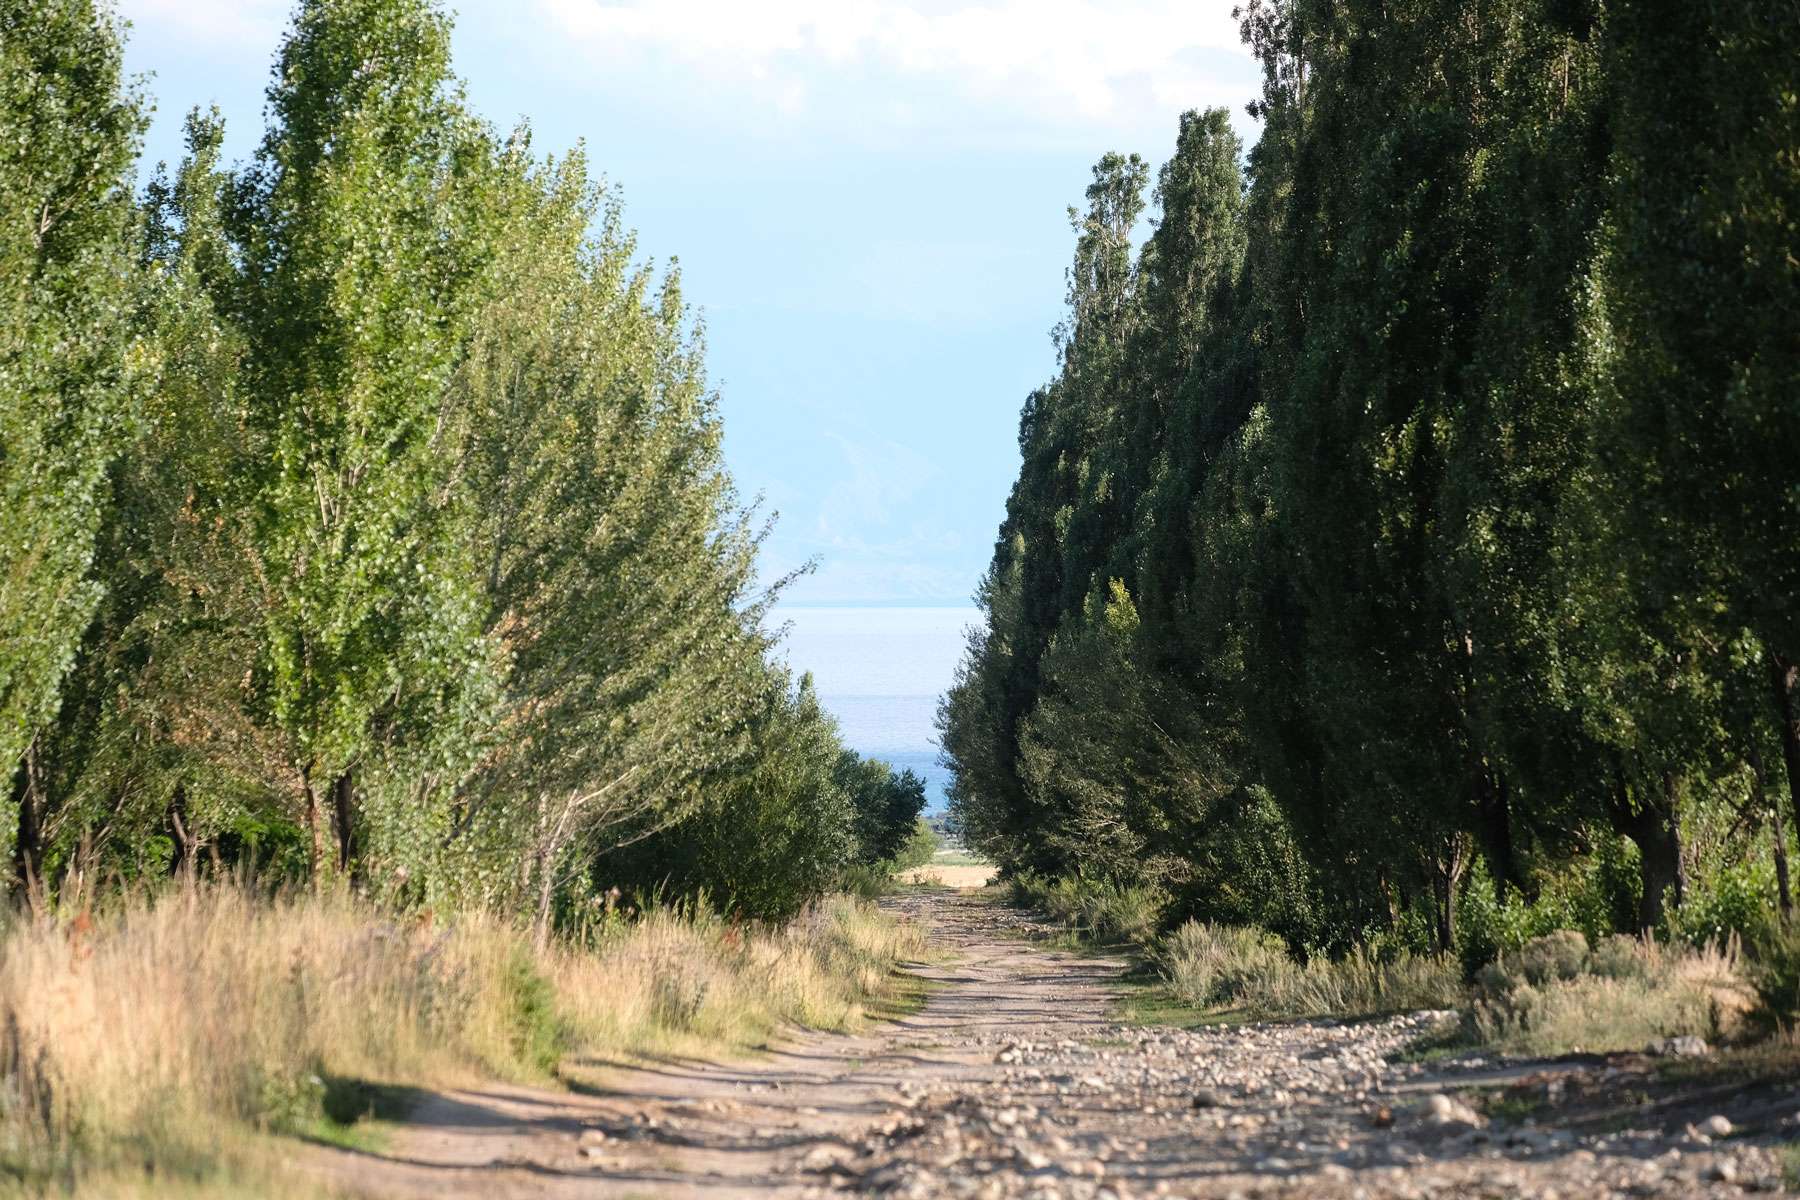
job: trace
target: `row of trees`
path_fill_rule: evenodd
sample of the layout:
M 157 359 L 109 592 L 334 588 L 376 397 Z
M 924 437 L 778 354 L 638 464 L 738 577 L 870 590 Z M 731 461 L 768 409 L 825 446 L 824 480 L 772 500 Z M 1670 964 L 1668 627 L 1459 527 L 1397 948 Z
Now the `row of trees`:
M 1341 944 L 1409 923 L 1440 950 L 1456 946 L 1459 900 L 1534 902 L 1572 876 L 1609 880 L 1608 921 L 1624 930 L 1670 924 L 1698 863 L 1761 883 L 1773 863 L 1766 901 L 1789 908 L 1784 820 L 1800 797 L 1800 255 L 1800 7 L 1775 0 L 1612 5 L 1595 0 L 1408 1 L 1252 0 L 1238 15 L 1263 71 L 1260 139 L 1247 156 L 1222 109 L 1182 116 L 1174 155 L 1156 177 L 1154 232 L 1132 253 L 1150 170 L 1137 156 L 1101 159 L 1078 230 L 1057 379 L 1027 399 L 1019 431 L 1023 463 L 979 598 L 987 616 L 939 713 L 956 821 L 1007 869 L 1163 882 L 1202 915 L 1267 923 L 1299 942 Z
M 268 132 L 248 167 L 224 169 L 218 112 L 189 116 L 186 161 L 132 193 L 143 100 L 121 82 L 118 33 L 94 0 L 13 0 L 0 6 L 0 98 L 12 136 L 0 153 L 0 272 L 7 282 L 0 335 L 0 760 L 15 766 L 8 819 L 17 882 L 33 890 L 113 871 L 127 876 L 253 859 L 282 876 L 349 877 L 376 895 L 420 902 L 486 903 L 534 914 L 540 936 L 583 895 L 616 884 L 655 889 L 678 861 L 694 860 L 678 885 L 763 914 L 790 912 L 856 858 L 876 859 L 912 830 L 924 789 L 842 749 L 831 720 L 771 657 L 768 612 L 778 589 L 755 589 L 759 529 L 733 496 L 700 337 L 675 273 L 641 264 L 613 193 L 591 182 L 582 156 L 534 158 L 527 129 L 503 136 L 471 115 L 449 71 L 450 22 L 426 0 L 310 0 L 299 8 L 268 92 Z M 689 853 L 722 825 L 763 847 L 762 873 Z

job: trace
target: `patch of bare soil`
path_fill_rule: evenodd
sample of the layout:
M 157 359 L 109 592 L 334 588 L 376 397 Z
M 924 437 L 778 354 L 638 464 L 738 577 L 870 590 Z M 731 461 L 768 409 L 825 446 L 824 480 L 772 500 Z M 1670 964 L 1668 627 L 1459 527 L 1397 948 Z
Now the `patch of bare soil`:
M 908 884 L 932 884 L 954 888 L 979 888 L 987 886 L 994 878 L 998 868 L 991 865 L 969 865 L 957 866 L 928 864 L 900 872 L 895 876 L 898 881 Z
M 1786 1084 L 1664 1083 L 1649 1062 L 1624 1059 L 1497 1065 L 1474 1059 L 1428 1066 L 1398 1060 L 1408 1044 L 1437 1027 L 1441 1014 L 1423 1013 L 1370 1023 L 1297 1022 L 1186 1030 L 1119 1025 L 1110 1014 L 1123 962 L 1041 949 L 1016 934 L 1026 917 L 972 893 L 921 890 L 883 902 L 932 923 L 934 939 L 956 956 L 945 964 L 915 968 L 941 985 L 921 1012 L 864 1037 L 802 1036 L 759 1061 L 630 1069 L 575 1063 L 576 1073 L 605 1084 L 591 1095 L 498 1088 L 431 1096 L 384 1155 L 320 1151 L 319 1168 L 339 1184 L 380 1196 L 533 1197 L 892 1195 L 1089 1200 L 1141 1197 L 1515 1198 L 1726 1196 L 1781 1189 L 1777 1144 L 1788 1139 L 1800 1097 Z

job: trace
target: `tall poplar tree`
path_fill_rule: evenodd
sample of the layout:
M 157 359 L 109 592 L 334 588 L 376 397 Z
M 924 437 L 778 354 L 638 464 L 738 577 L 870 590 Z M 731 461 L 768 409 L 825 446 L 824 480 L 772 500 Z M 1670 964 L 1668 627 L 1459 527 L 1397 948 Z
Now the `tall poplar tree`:
M 288 741 L 290 785 L 311 838 L 314 871 L 324 863 L 327 830 L 334 827 L 340 864 L 355 857 L 357 771 L 400 755 L 414 779 L 454 779 L 466 769 L 497 687 L 496 648 L 482 635 L 480 594 L 465 527 L 470 499 L 449 488 L 452 447 L 445 424 L 448 385 L 483 297 L 499 219 L 491 202 L 494 140 L 465 113 L 449 76 L 449 22 L 422 0 L 309 0 L 298 13 L 268 93 L 270 128 L 238 198 L 234 229 L 244 260 L 236 311 L 245 333 L 250 426 L 267 441 L 268 459 L 256 500 L 261 573 L 272 596 L 259 683 L 270 720 Z
M 0 5 L 0 112 L 8 132 L 0 156 L 0 364 L 0 762 L 13 782 L 10 798 L 26 843 L 34 842 L 43 782 L 30 746 L 57 711 L 62 684 L 101 591 L 89 574 L 105 491 L 105 476 L 132 420 L 129 239 L 133 214 L 129 178 L 143 123 L 136 97 L 123 88 L 120 39 L 111 19 L 89 0 L 12 0 Z

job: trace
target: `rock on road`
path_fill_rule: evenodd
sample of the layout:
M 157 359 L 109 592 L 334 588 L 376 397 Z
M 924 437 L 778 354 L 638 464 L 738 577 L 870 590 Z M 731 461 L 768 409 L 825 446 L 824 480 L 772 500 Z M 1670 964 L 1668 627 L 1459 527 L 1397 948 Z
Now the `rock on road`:
M 1429 1197 L 1534 1198 L 1723 1196 L 1781 1189 L 1777 1151 L 1734 1132 L 1728 1119 L 1675 1132 L 1624 1129 L 1584 1136 L 1547 1126 L 1493 1126 L 1452 1094 L 1459 1078 L 1438 1079 L 1394 1056 L 1442 1017 L 1428 1012 L 1368 1023 L 1298 1022 L 1185 1030 L 1122 1025 L 1111 1015 L 1124 962 L 1042 949 L 1019 935 L 1026 916 L 976 894 L 942 890 L 893 896 L 883 905 L 928 922 L 946 961 L 914 968 L 938 984 L 921 1012 L 862 1037 L 807 1036 L 752 1062 L 605 1069 L 596 1095 L 498 1087 L 428 1096 L 384 1154 L 318 1153 L 315 1166 L 342 1187 L 381 1196 L 559 1197 L 892 1196 L 1112 1200 L 1140 1197 Z

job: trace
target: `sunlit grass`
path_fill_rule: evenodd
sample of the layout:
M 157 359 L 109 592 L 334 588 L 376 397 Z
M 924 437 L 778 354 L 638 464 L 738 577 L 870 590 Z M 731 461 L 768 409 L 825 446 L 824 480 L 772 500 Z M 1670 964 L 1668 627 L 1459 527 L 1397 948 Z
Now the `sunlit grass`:
M 118 900 L 102 910 L 13 922 L 0 943 L 0 1056 L 12 1093 L 0 1110 L 0 1179 L 33 1193 L 80 1181 L 82 1194 L 157 1195 L 158 1179 L 180 1181 L 180 1194 L 231 1194 L 243 1179 L 258 1180 L 270 1136 L 373 1148 L 411 1101 L 408 1089 L 454 1087 L 497 1078 L 549 1085 L 574 1062 L 627 1061 L 647 1056 L 732 1054 L 763 1044 L 785 1026 L 847 1031 L 917 1007 L 923 987 L 894 969 L 925 954 L 925 931 L 848 897 L 826 899 L 783 928 L 736 925 L 670 910 L 608 926 L 585 949 L 559 944 L 539 956 L 516 926 L 481 912 L 443 918 L 385 913 L 346 896 L 267 898 L 221 885 Z

